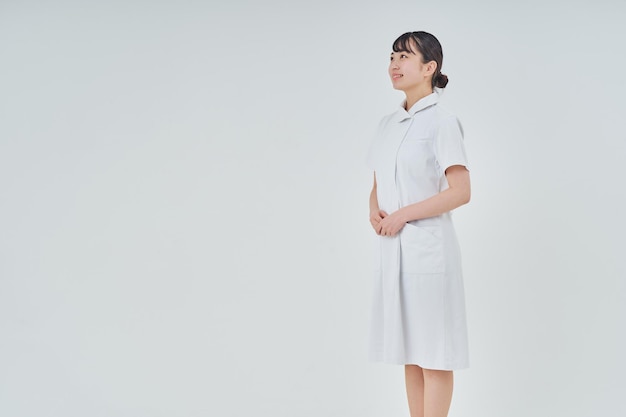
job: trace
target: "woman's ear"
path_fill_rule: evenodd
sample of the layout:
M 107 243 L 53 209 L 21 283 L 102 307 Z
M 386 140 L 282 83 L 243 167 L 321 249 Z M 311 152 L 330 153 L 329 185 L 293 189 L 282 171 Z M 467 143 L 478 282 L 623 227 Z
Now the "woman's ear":
M 437 65 L 436 61 L 433 60 L 426 63 L 426 75 L 432 75 L 436 72 L 437 66 Z

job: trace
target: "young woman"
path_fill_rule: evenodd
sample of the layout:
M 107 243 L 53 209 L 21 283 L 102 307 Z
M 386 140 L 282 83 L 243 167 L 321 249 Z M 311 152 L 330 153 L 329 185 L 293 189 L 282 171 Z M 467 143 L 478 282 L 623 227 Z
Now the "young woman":
M 421 31 L 402 34 L 393 44 L 389 72 L 393 87 L 404 92 L 407 97 L 395 112 L 383 118 L 369 152 L 368 162 L 374 172 L 374 183 L 370 198 L 370 222 L 375 232 L 379 234 L 371 327 L 370 356 L 372 360 L 405 365 L 406 390 L 411 417 L 447 417 L 452 396 L 453 370 L 469 367 L 464 298 L 460 253 L 450 213 L 454 209 L 468 202 L 470 198 L 470 182 L 462 129 L 457 118 L 438 104 L 439 95 L 434 88 L 444 89 L 449 78 L 441 72 L 443 56 L 440 43 L 433 35 Z

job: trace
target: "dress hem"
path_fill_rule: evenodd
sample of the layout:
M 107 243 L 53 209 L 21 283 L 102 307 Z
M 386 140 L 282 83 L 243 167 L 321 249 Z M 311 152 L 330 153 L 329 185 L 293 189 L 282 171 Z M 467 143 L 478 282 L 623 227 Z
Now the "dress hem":
M 370 357 L 369 361 L 372 362 L 382 363 L 392 365 L 416 365 L 424 369 L 435 370 L 450 371 L 463 370 L 469 368 L 469 363 L 449 365 L 432 364 L 422 361 L 407 361 L 395 359 L 391 359 L 373 358 Z

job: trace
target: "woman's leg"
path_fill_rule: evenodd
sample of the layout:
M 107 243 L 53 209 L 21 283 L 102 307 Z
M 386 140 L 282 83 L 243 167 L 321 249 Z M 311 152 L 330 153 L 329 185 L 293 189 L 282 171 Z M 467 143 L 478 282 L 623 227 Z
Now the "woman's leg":
M 424 417 L 424 378 L 423 369 L 416 365 L 405 365 L 405 379 L 408 403 L 411 417 Z
M 447 417 L 452 397 L 453 383 L 453 371 L 432 370 L 424 369 L 416 365 L 405 365 L 405 380 L 410 413 L 410 417 Z
M 423 369 L 424 385 L 424 417 L 447 417 L 451 402 L 453 389 L 453 371 L 431 370 Z

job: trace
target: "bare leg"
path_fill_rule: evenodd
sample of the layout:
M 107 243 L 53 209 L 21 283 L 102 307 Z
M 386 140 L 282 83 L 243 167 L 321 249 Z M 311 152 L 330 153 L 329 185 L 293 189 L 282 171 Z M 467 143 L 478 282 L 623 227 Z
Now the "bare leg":
M 423 369 L 424 387 L 424 417 L 447 417 L 452 398 L 453 386 L 453 371 L 431 370 Z
M 432 370 L 424 369 L 416 365 L 405 365 L 405 377 L 407 396 L 410 414 L 411 417 L 447 417 L 451 402 L 453 387 L 453 371 Z
M 405 379 L 408 403 L 411 417 L 424 417 L 424 376 L 422 368 L 416 365 L 405 365 Z

